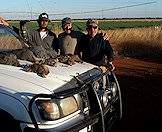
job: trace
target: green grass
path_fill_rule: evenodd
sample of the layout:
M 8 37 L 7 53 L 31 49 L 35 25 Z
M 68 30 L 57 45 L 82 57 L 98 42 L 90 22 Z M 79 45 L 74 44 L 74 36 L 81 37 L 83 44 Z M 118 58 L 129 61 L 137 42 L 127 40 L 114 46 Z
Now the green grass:
M 30 29 L 34 29 L 38 28 L 37 22 L 36 21 L 32 21 L 28 23 L 29 30 Z M 15 26 L 15 27 L 19 28 L 19 21 L 12 21 L 10 22 L 9 22 L 11 26 Z
M 114 29 L 121 28 L 139 28 L 143 27 L 160 26 L 162 23 L 162 21 L 99 21 L 99 25 L 102 30 Z M 85 31 L 86 29 L 86 21 L 79 21 L 75 20 L 73 23 L 74 30 L 76 30 Z M 61 21 L 51 21 L 49 24 L 49 29 L 56 30 L 61 30 Z M 30 29 L 34 29 L 38 28 L 38 25 L 36 21 L 32 21 L 28 23 L 29 30 Z M 10 24 L 12 27 L 13 25 L 19 28 L 19 22 L 17 21 L 11 21 Z
M 160 26 L 162 23 L 161 21 L 102 21 L 104 22 L 100 22 L 99 24 L 101 28 L 101 29 L 105 30 L 110 29 L 125 28 L 136 28 L 147 27 L 156 26 Z

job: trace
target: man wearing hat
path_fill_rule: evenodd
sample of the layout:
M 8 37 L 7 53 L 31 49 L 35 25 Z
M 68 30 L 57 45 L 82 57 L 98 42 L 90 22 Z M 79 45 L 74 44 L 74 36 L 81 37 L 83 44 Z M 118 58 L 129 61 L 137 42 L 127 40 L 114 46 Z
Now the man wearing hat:
M 37 57 L 44 58 L 56 57 L 57 55 L 56 51 L 54 50 L 57 50 L 57 39 L 56 34 L 49 30 L 48 27 L 47 27 L 50 20 L 49 21 L 49 17 L 47 13 L 41 13 L 38 18 L 37 23 L 38 21 L 39 28 L 36 30 L 31 31 L 30 35 L 29 33 L 29 39 L 28 37 L 29 42 L 30 50 L 33 51 L 33 52 Z
M 62 55 L 66 55 L 70 54 L 72 55 L 77 54 L 77 50 L 78 44 L 80 40 L 81 37 L 85 35 L 85 34 L 79 31 L 74 31 L 72 26 L 72 22 L 71 18 L 67 17 L 65 18 L 63 18 L 62 21 L 62 26 L 63 32 L 58 35 L 59 47 L 61 56 Z
M 87 35 L 81 39 L 79 46 L 79 49 L 80 55 L 82 59 L 83 60 L 89 63 L 91 63 L 100 66 L 104 66 L 110 68 L 112 70 L 114 70 L 114 67 L 112 63 L 114 54 L 113 55 L 113 50 L 108 40 L 106 39 L 104 39 L 103 35 L 100 33 L 98 33 L 99 28 L 98 25 L 98 21 L 94 19 L 88 19 L 86 23 L 87 29 L 86 27 L 87 33 Z

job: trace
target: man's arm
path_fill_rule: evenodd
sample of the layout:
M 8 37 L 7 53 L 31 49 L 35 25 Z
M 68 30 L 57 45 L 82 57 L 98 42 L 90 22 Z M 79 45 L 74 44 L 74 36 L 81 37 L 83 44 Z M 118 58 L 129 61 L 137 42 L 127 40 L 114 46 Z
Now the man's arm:
M 84 34 L 82 34 L 82 37 L 81 35 L 77 43 L 76 47 L 75 54 L 79 56 L 80 59 L 83 59 L 83 51 L 85 47 L 84 44 L 85 46 L 85 41 L 86 35 Z
M 29 44 L 29 48 L 30 47 L 36 46 L 34 39 L 35 30 L 34 32 L 34 30 L 32 31 L 30 31 L 27 35 L 27 43 Z
M 6 21 L 8 20 L 6 20 L 2 17 L 0 15 L 0 24 L 2 25 L 9 26 L 9 23 Z
M 103 60 L 105 65 L 112 71 L 116 68 L 115 67 L 112 62 L 113 62 L 114 58 L 114 54 L 113 49 L 111 46 L 111 45 L 108 40 L 104 40 L 104 56 Z
M 114 52 L 112 47 L 108 40 L 104 40 L 104 53 L 107 57 L 108 61 L 110 62 L 114 60 Z
M 53 41 L 52 46 L 53 50 L 55 50 L 59 56 L 60 52 L 60 48 L 59 43 L 59 39 L 56 37 Z

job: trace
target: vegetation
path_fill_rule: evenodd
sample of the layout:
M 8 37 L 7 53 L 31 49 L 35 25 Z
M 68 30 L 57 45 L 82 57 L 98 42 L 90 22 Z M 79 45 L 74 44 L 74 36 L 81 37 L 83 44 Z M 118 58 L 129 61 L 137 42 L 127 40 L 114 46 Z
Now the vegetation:
M 147 27 L 156 26 L 160 26 L 162 23 L 162 21 L 101 21 L 100 24 L 101 29 L 105 30 L 110 29 L 126 28 L 136 28 Z
M 143 27 L 160 26 L 162 23 L 162 21 L 156 21 L 152 20 L 151 22 L 151 20 L 147 21 L 143 20 L 120 20 L 122 21 L 114 20 L 99 20 L 99 25 L 102 30 L 114 29 L 127 28 L 139 28 Z M 85 31 L 86 27 L 86 20 L 74 20 L 73 25 L 74 29 L 76 30 Z M 61 30 L 61 21 L 51 21 L 49 25 L 49 28 L 55 31 L 56 30 Z M 29 21 L 28 27 L 29 25 L 29 29 L 37 28 L 37 26 L 38 26 L 36 21 L 31 21 L 30 23 Z M 17 21 L 10 21 L 10 24 L 15 26 L 18 27 L 19 27 L 19 22 Z
M 114 49 L 116 53 L 116 55 L 120 55 L 130 57 L 140 58 L 144 59 L 144 58 L 156 60 L 161 61 L 162 51 L 162 37 L 161 28 L 159 27 L 144 27 L 146 28 L 141 28 L 135 29 L 137 28 L 125 29 L 121 29 L 109 30 L 105 31 L 108 35 L 109 36 L 109 40 Z

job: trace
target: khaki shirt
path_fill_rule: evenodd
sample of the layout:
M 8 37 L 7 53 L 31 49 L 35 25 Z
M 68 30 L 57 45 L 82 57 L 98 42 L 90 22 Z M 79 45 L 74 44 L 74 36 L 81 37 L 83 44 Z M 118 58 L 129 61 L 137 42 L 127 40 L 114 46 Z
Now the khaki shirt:
M 72 31 L 72 32 L 71 34 L 67 34 L 64 32 L 60 34 L 59 34 L 58 38 L 59 44 L 60 54 L 64 55 L 71 54 L 75 54 L 77 53 L 76 49 L 77 51 L 77 46 L 79 42 L 79 41 L 84 34 L 78 31 Z

